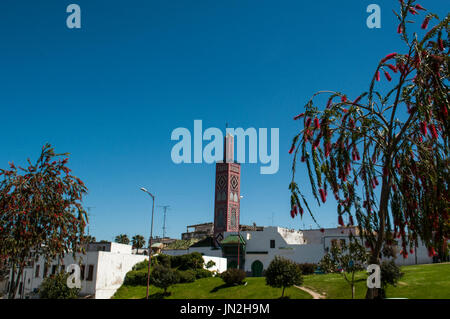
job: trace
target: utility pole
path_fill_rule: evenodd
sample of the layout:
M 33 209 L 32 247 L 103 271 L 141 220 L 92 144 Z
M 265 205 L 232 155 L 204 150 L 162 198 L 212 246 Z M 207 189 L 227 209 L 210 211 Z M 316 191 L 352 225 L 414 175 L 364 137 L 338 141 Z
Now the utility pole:
M 92 208 L 96 208 L 95 207 L 89 206 L 87 206 L 88 214 L 87 212 L 88 220 L 88 225 L 87 223 L 88 232 L 88 236 L 90 236 L 90 225 L 89 227 L 90 222 L 89 221 L 90 221 L 90 217 L 93 215 L 90 213 Z

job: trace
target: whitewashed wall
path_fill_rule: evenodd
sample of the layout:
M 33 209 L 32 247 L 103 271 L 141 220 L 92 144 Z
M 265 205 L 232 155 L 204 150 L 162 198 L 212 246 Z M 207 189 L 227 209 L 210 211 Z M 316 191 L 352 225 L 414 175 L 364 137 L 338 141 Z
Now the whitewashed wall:
M 215 266 L 212 267 L 207 270 L 214 271 L 218 271 L 216 272 L 221 273 L 227 270 L 227 259 L 225 258 L 209 256 L 202 256 L 204 260 L 205 267 L 204 267 L 206 270 L 206 265 L 211 259 L 214 263 L 215 261 Z

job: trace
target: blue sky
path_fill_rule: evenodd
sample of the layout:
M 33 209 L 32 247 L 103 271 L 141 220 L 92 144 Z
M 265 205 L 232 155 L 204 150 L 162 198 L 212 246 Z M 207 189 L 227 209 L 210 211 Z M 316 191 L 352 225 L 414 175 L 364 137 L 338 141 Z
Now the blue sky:
M 227 121 L 230 127 L 280 128 L 280 169 L 276 175 L 259 175 L 260 164 L 243 164 L 241 188 L 241 223 L 265 225 L 275 224 L 297 229 L 313 224 L 309 218 L 291 220 L 289 212 L 289 190 L 291 157 L 287 152 L 298 125 L 291 118 L 302 111 L 303 106 L 314 92 L 324 89 L 343 91 L 351 98 L 366 90 L 378 61 L 388 53 L 402 51 L 402 44 L 396 33 L 397 22 L 392 12 L 398 5 L 397 1 L 317 1 L 231 0 L 227 1 L 193 0 L 149 1 L 52 0 L 39 1 L 1 0 L 0 5 L 0 133 L 2 137 L 0 167 L 6 167 L 9 160 L 20 163 L 28 157 L 36 158 L 43 144 L 48 141 L 60 152 L 70 152 L 70 168 L 88 185 L 89 193 L 84 202 L 92 208 L 90 232 L 99 239 L 111 240 L 118 233 L 149 235 L 151 199 L 138 189 L 143 186 L 156 194 L 156 205 L 171 205 L 167 218 L 167 235 L 178 238 L 187 225 L 213 220 L 215 166 L 206 164 L 175 165 L 169 154 L 175 142 L 170 140 L 172 129 L 183 127 L 193 130 L 193 119 L 202 119 L 204 127 L 224 127 Z M 335 204 L 331 201 L 320 208 L 312 204 L 319 223 L 325 227 L 336 226 Z M 82 28 L 78 30 L 66 28 L 66 7 L 71 3 L 79 4 L 82 11 Z M 381 6 L 381 29 L 368 29 L 366 8 L 371 2 Z M 427 0 L 418 3 L 441 16 L 448 14 L 445 0 Z M 162 235 L 162 209 L 156 207 L 154 235 Z M 301 171 L 297 180 L 305 185 L 305 194 L 310 194 L 305 174 Z

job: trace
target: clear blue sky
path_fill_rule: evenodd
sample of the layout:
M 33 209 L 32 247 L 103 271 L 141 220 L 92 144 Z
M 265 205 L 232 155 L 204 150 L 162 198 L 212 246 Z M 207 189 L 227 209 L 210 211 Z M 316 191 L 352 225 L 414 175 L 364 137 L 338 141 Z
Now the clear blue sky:
M 265 225 L 275 224 L 296 229 L 312 224 L 310 217 L 292 220 L 289 214 L 289 190 L 291 158 L 287 151 L 297 128 L 291 117 L 301 112 L 305 103 L 314 92 L 323 89 L 343 90 L 351 98 L 366 90 L 379 59 L 403 47 L 396 33 L 397 22 L 392 12 L 399 2 L 391 0 L 350 1 L 200 0 L 141 1 L 59 0 L 33 1 L 1 0 L 0 5 L 0 133 L 2 137 L 0 167 L 6 167 L 9 161 L 22 162 L 28 157 L 35 159 L 44 143 L 49 141 L 59 152 L 71 152 L 70 167 L 88 185 L 89 192 L 84 205 L 92 207 L 90 232 L 99 239 L 111 240 L 118 233 L 142 234 L 149 238 L 151 199 L 138 189 L 143 186 L 157 194 L 156 205 L 169 205 L 167 235 L 178 238 L 187 225 L 213 220 L 215 166 L 206 164 L 175 165 L 171 162 L 170 152 L 174 142 L 170 140 L 171 131 L 180 126 L 193 130 L 193 119 L 202 119 L 204 127 L 224 127 L 226 121 L 231 127 L 280 128 L 280 169 L 276 175 L 259 175 L 260 164 L 243 164 L 242 171 L 241 223 Z M 313 206 L 320 224 L 326 228 L 337 224 L 334 202 L 321 207 Z M 82 30 L 66 28 L 66 6 L 71 3 L 80 4 L 82 11 Z M 382 29 L 367 29 L 366 6 L 375 2 L 381 6 Z M 423 0 L 420 4 L 442 16 L 447 14 L 448 4 L 441 0 Z M 157 207 L 154 234 L 162 235 L 162 209 Z M 308 186 L 302 172 L 297 178 Z

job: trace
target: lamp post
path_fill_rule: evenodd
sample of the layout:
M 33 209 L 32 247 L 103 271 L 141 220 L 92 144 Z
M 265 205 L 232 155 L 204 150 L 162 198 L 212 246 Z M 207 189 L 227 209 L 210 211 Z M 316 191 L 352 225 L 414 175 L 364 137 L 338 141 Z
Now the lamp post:
M 152 242 L 153 222 L 154 210 L 155 200 L 155 196 L 152 194 L 146 189 L 142 187 L 141 190 L 146 193 L 150 195 L 152 199 L 153 204 L 152 205 L 152 212 L 151 225 L 151 229 L 149 243 L 149 256 L 148 269 L 147 284 L 146 299 L 150 298 L 149 297 L 149 290 L 150 270 L 151 261 L 152 247 Z

